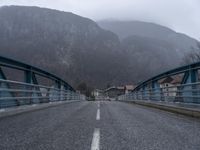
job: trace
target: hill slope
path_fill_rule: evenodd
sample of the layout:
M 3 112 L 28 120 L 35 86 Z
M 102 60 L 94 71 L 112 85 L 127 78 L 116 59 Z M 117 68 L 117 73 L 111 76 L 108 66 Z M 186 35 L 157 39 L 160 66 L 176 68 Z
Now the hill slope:
M 54 10 L 35 7 L 9 6 L 9 7 L 0 7 L 0 55 L 11 57 L 45 69 L 54 73 L 60 76 L 71 83 L 75 88 L 80 82 L 85 82 L 91 86 L 100 88 L 104 87 L 108 84 L 113 85 L 136 83 L 154 74 L 170 68 L 175 65 L 178 65 L 176 49 L 165 41 L 159 40 L 151 37 L 131 36 L 121 41 L 119 40 L 118 36 L 110 31 L 105 30 L 101 28 L 94 21 L 71 13 Z
M 197 42 L 198 41 L 184 34 L 178 33 L 168 28 L 157 24 L 145 22 L 137 21 L 101 21 L 97 23 L 103 28 L 107 30 L 109 30 L 117 34 L 120 38 L 121 39 L 123 39 L 133 35 L 138 36 L 150 38 L 152 38 L 165 41 L 167 42 L 176 49 L 179 55 L 183 57 L 184 53 L 188 53 L 191 49 L 191 47 L 194 47 L 195 49 Z
M 113 33 L 102 29 L 93 21 L 89 19 L 81 17 L 71 13 L 35 7 L 26 7 L 12 6 L 10 7 L 4 7 L 0 8 L 0 54 L 6 56 L 18 59 L 46 69 L 68 80 L 75 86 L 81 82 L 85 81 L 91 85 L 103 86 L 109 82 L 114 83 L 112 82 L 122 81 L 120 74 L 116 76 L 117 72 L 121 72 L 125 68 L 120 61 L 123 57 L 120 50 L 120 43 L 117 36 Z

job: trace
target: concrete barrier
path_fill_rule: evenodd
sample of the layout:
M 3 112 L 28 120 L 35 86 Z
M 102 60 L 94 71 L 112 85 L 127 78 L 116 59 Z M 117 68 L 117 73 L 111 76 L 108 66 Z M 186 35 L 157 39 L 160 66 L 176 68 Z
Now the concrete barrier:
M 21 106 L 10 108 L 0 109 L 0 118 L 11 116 L 18 115 L 23 113 L 35 111 L 50 108 L 48 107 L 53 107 L 65 104 L 76 102 L 80 102 L 80 100 L 75 100 L 71 101 L 62 101 L 52 102 L 40 104 L 27 105 Z
M 188 108 L 174 105 L 173 107 L 173 105 L 169 105 L 161 103 L 148 101 L 139 101 L 133 100 L 135 101 L 124 101 L 122 102 L 126 102 L 140 105 L 149 107 L 156 108 L 162 110 L 171 112 L 184 115 L 197 118 L 200 118 L 200 109 L 194 108 Z

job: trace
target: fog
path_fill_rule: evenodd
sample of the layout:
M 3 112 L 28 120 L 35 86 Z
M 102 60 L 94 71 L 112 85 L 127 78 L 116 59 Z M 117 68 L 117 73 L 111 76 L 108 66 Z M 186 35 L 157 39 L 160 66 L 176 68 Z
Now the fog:
M 79 15 L 90 18 L 96 21 L 101 20 L 107 19 L 122 20 L 137 20 L 157 23 L 165 26 L 169 27 L 178 32 L 184 33 L 199 40 L 200 40 L 200 0 L 116 0 L 72 0 L 32 0 L 34 1 L 26 0 L 0 0 L 0 6 L 7 5 L 18 5 L 37 6 L 72 12 Z

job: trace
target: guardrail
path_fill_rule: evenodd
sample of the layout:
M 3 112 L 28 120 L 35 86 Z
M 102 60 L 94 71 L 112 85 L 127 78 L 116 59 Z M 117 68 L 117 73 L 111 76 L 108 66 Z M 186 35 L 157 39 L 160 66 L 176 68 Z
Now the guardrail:
M 173 102 L 192 103 L 200 103 L 200 83 L 198 82 L 199 83 L 187 84 L 174 86 L 170 86 L 161 88 L 153 88 L 155 89 L 150 88 L 146 90 L 134 91 L 134 92 L 119 96 L 118 99 L 119 100 L 147 100 L 158 101 Z
M 33 104 L 44 103 L 59 101 L 76 100 L 86 100 L 85 96 L 76 92 L 69 84 L 60 78 L 48 72 L 42 70 L 38 68 L 10 59 L 2 57 L 0 57 L 0 108 L 10 107 Z M 12 69 L 8 71 L 12 74 L 11 76 L 15 78 L 15 71 L 18 70 L 24 72 L 23 79 L 24 77 L 24 82 L 15 81 L 11 80 L 8 80 L 6 75 L 3 70 L 2 67 Z M 51 85 L 45 86 L 47 85 L 41 85 L 38 83 L 36 75 L 42 77 L 51 81 Z
M 0 99 L 1 103 L 0 104 L 0 108 L 11 107 L 15 106 L 28 105 L 32 104 L 45 103 L 59 101 L 64 101 L 71 100 L 69 101 L 76 100 L 85 100 L 85 96 L 69 90 L 60 89 L 52 87 L 44 86 L 40 85 L 30 84 L 20 82 L 5 80 L 0 79 L 0 83 L 1 87 L 0 92 Z M 3 87 L 7 87 L 4 85 L 9 85 L 9 88 L 1 88 Z
M 199 72 L 200 66 L 200 62 L 199 62 L 197 63 L 196 63 L 181 67 L 174 69 L 158 75 L 143 82 L 136 87 L 132 92 L 118 97 L 118 100 L 146 100 L 155 101 L 174 102 L 185 103 L 200 104 L 200 84 L 199 79 L 200 77 Z M 176 81 L 178 77 L 180 81 L 181 82 L 173 83 L 174 77 Z

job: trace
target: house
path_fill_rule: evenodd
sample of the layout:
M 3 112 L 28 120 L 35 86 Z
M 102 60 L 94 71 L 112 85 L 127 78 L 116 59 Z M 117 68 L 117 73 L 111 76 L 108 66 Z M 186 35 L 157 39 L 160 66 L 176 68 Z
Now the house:
M 103 91 L 104 90 L 96 89 L 92 92 L 92 94 L 95 98 L 95 100 L 104 100 L 105 98 Z
M 166 96 L 173 97 L 177 96 L 178 86 L 178 84 L 179 86 L 182 80 L 182 77 L 177 75 L 177 76 L 170 77 L 170 76 L 160 80 L 159 82 L 160 86 L 160 87 L 162 90 L 163 96 Z
M 116 87 L 114 86 L 109 88 L 105 90 L 104 91 L 104 95 L 108 98 L 116 98 L 120 95 L 126 94 L 125 93 L 125 87 L 124 86 L 120 86 Z
M 136 86 L 132 85 L 125 85 L 125 94 L 127 94 L 133 91 Z

